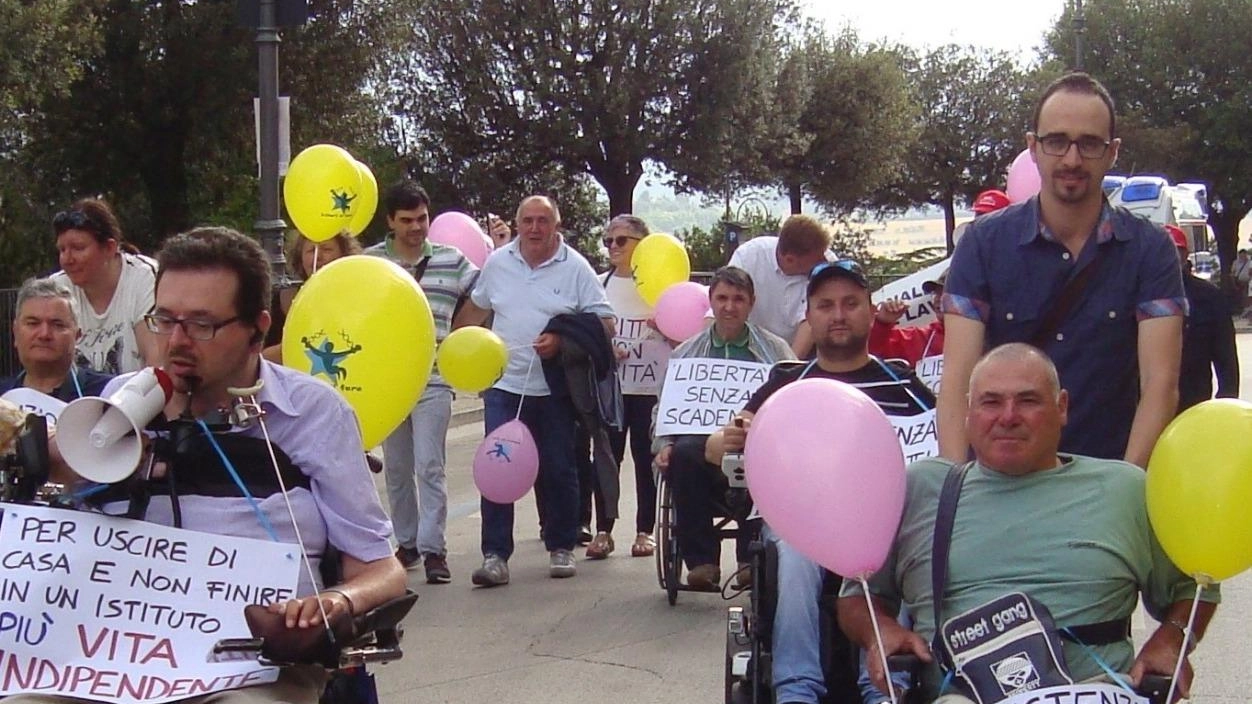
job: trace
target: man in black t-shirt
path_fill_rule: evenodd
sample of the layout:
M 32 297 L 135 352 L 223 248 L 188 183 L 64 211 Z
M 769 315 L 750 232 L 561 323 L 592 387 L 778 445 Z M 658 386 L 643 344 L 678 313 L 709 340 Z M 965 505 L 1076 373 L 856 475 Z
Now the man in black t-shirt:
M 888 415 L 911 416 L 934 408 L 934 396 L 907 367 L 887 364 L 868 354 L 868 338 L 874 315 L 868 283 L 859 265 L 850 259 L 819 264 L 811 274 L 807 289 L 806 321 L 812 330 L 818 356 L 812 362 L 779 374 L 762 386 L 732 422 L 712 435 L 706 445 L 706 460 L 718 465 L 724 453 L 742 451 L 753 415 L 776 390 L 802 378 L 828 378 L 851 384 L 873 399 Z M 778 546 L 777 605 L 773 626 L 773 683 L 778 704 L 817 704 L 827 693 L 822 671 L 818 604 L 825 570 L 771 533 L 766 525 L 765 538 Z

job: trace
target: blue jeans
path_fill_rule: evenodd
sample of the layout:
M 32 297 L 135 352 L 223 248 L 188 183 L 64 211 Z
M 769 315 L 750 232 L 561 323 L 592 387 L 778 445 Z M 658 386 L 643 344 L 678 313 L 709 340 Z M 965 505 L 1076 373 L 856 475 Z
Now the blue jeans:
M 880 704 L 891 701 L 889 696 L 878 689 L 871 681 L 866 664 L 867 651 L 861 650 L 859 654 L 859 670 L 857 683 L 862 697 L 863 704 Z M 911 685 L 911 679 L 908 673 L 901 672 L 892 675 L 891 679 L 898 698 Z M 897 620 L 900 625 L 911 629 L 913 624 L 912 616 L 905 605 L 901 604 Z
M 798 702 L 817 704 L 826 693 L 825 679 L 822 671 L 819 614 L 819 600 L 822 588 L 824 569 L 782 540 L 765 524 L 762 533 L 763 538 L 777 547 L 777 601 L 772 633 L 773 655 L 772 676 L 776 702 L 785 703 Z
M 542 489 L 543 498 L 545 547 L 550 551 L 558 549 L 574 550 L 577 538 L 579 505 L 579 489 L 574 454 L 575 418 L 569 398 L 548 396 L 523 396 L 496 389 L 484 392 L 484 426 L 487 434 L 518 416 L 518 407 L 521 402 L 521 419 L 535 439 L 539 454 L 539 471 L 537 483 Z M 481 498 L 482 526 L 481 545 L 483 555 L 494 554 L 507 561 L 513 553 L 514 504 L 500 504 Z

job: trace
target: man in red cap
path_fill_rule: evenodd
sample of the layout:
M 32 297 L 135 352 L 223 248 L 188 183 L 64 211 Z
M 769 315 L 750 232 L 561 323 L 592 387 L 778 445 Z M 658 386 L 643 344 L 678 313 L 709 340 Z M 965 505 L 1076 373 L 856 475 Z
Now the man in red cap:
M 999 210 L 1010 205 L 1010 200 L 1006 193 L 997 189 L 989 189 L 980 193 L 973 202 L 972 208 L 976 216 L 979 216 Z
M 1177 250 L 1183 274 L 1183 288 L 1191 310 L 1184 324 L 1182 356 L 1179 379 L 1179 412 L 1213 397 L 1212 377 L 1215 373 L 1218 383 L 1216 398 L 1237 398 L 1239 394 L 1239 367 L 1232 316 L 1226 299 L 1217 287 L 1191 273 L 1188 258 L 1188 240 L 1184 231 L 1175 225 L 1166 225 L 1165 229 L 1170 236 Z

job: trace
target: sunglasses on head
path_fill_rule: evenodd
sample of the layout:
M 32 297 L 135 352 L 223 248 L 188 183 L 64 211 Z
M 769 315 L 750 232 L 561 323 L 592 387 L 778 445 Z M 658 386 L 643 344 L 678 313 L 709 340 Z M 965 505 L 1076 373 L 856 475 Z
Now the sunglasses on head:
M 810 280 L 822 272 L 832 267 L 836 267 L 843 270 L 857 275 L 863 278 L 864 272 L 859 263 L 851 259 L 842 259 L 832 262 L 822 262 L 816 265 L 811 271 L 809 276 Z
M 74 229 L 87 229 L 93 231 L 97 230 L 94 224 L 87 215 L 87 214 L 80 210 L 73 209 L 57 213 L 54 217 L 52 222 L 54 229 L 58 234 L 67 230 Z
M 639 240 L 640 238 L 621 235 L 614 237 L 605 237 L 602 241 L 605 247 L 609 248 L 615 245 L 619 248 L 624 247 L 629 240 Z

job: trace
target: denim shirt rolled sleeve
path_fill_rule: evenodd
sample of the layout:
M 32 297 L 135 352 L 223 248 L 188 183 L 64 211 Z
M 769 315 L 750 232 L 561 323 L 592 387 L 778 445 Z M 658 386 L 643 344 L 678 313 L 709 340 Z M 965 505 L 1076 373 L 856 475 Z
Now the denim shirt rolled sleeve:
M 1143 264 L 1140 270 L 1138 301 L 1135 315 L 1139 321 L 1152 318 L 1188 315 L 1189 304 L 1185 294 L 1176 252 L 1172 241 L 1164 231 L 1156 228 L 1160 236 L 1149 240 L 1150 244 L 1145 248 Z
M 966 236 L 961 238 L 957 244 L 950 263 L 941 304 L 942 311 L 945 315 L 950 314 L 984 323 L 989 323 L 991 289 L 989 279 L 990 273 L 984 258 L 989 254 L 980 247 L 977 239 L 968 236 L 968 231 Z
M 1060 449 L 1065 452 L 1115 459 L 1123 457 L 1138 400 L 1138 325 L 1143 319 L 1186 314 L 1187 307 L 1177 255 L 1163 229 L 1125 210 L 1104 204 L 1098 225 L 1076 257 L 1042 225 L 1037 197 L 976 219 L 961 238 L 952 258 L 942 307 L 945 312 L 985 323 L 987 350 L 1009 342 L 1032 342 L 1041 332 L 1048 313 L 1069 280 L 1086 267 L 1097 266 L 1069 313 L 1038 343 L 1057 366 L 1062 386 L 1070 391 L 1071 406 Z

